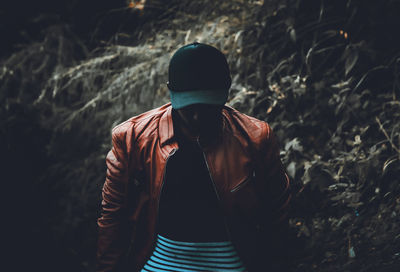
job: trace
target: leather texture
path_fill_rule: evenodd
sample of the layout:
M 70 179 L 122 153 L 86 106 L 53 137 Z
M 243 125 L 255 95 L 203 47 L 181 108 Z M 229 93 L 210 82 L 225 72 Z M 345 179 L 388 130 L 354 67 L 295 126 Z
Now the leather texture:
M 97 272 L 115 271 L 139 271 L 151 254 L 156 240 L 158 205 L 168 158 L 179 148 L 174 135 L 171 104 L 169 103 L 160 107 L 131 118 L 113 128 L 112 133 L 112 147 L 106 157 L 107 172 L 102 192 L 101 214 L 98 220 Z M 221 208 L 225 217 L 227 230 L 242 259 L 250 271 L 257 271 L 261 265 L 255 259 L 269 253 L 264 251 L 266 243 L 270 243 L 275 231 L 285 224 L 291 196 L 289 179 L 279 157 L 279 147 L 276 137 L 267 123 L 239 112 L 231 107 L 223 106 L 223 131 L 219 139 L 201 143 L 208 168 L 220 201 Z

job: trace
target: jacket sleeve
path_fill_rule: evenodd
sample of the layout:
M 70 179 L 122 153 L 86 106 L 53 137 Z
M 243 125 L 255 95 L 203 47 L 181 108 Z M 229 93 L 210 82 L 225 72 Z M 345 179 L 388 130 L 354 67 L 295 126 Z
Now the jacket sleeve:
M 288 264 L 290 249 L 290 238 L 288 219 L 288 213 L 290 205 L 291 196 L 290 183 L 284 167 L 280 159 L 280 153 L 278 140 L 270 127 L 266 123 L 266 135 L 265 144 L 262 150 L 262 157 L 261 164 L 259 168 L 262 173 L 263 179 L 259 188 L 262 193 L 262 203 L 263 208 L 262 215 L 262 226 L 264 241 L 264 253 L 263 260 L 269 260 L 269 271 L 286 271 L 284 267 Z
M 263 159 L 261 161 L 262 164 L 260 168 L 263 173 L 264 180 L 262 186 L 264 204 L 268 214 L 268 221 L 271 226 L 279 228 L 285 226 L 287 223 L 289 206 L 291 198 L 290 182 L 280 158 L 279 143 L 275 135 L 270 126 L 267 124 L 265 130 L 266 136 L 265 145 L 262 152 Z
M 123 138 L 123 133 L 120 133 L 117 126 L 112 133 L 112 147 L 106 157 L 106 162 L 107 168 L 105 182 L 102 189 L 101 216 L 97 219 L 98 228 L 97 257 L 96 272 L 118 271 L 122 261 L 122 258 L 127 250 L 129 245 L 128 226 L 128 222 L 126 209 L 128 184 L 128 158 Z

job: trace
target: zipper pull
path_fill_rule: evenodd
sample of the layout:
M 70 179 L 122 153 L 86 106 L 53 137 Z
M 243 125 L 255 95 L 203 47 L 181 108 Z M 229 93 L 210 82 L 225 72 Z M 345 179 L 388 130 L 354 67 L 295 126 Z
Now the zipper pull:
M 198 136 L 197 135 L 196 140 L 200 148 L 202 149 L 202 147 L 200 141 L 200 136 Z

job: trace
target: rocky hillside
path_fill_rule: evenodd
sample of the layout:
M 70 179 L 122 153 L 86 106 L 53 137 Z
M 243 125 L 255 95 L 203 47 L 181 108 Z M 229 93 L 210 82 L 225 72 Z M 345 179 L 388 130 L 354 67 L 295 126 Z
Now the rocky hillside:
M 10 252 L 16 258 L 13 264 L 16 268 L 39 267 L 44 271 L 93 271 L 96 242 L 96 220 L 99 214 L 101 189 L 105 176 L 105 156 L 110 148 L 110 132 L 112 127 L 132 116 L 168 102 L 168 91 L 166 86 L 168 62 L 175 50 L 184 44 L 195 41 L 212 44 L 226 53 L 233 80 L 229 102 L 233 107 L 270 123 L 280 140 L 282 158 L 292 182 L 294 198 L 290 219 L 292 235 L 288 250 L 292 253 L 291 271 L 399 271 L 400 267 L 400 72 L 400 41 L 398 35 L 400 5 L 396 0 L 381 2 L 355 0 L 326 1 L 322 0 L 252 1 L 237 0 L 225 1 L 149 1 L 118 1 L 109 6 L 99 1 L 83 6 L 77 1 L 61 2 L 60 6 L 41 9 L 18 27 L 19 34 L 5 44 L 0 65 L 0 145 L 6 182 L 5 201 L 9 206 Z M 10 26 L 11 14 L 1 11 L 8 16 L 2 18 L 2 31 Z

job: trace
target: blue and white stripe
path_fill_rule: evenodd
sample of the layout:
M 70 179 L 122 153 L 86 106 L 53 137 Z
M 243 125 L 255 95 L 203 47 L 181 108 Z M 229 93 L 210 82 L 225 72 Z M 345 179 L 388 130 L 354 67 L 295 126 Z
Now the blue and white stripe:
M 216 242 L 187 242 L 175 241 L 162 236 L 158 235 L 155 249 L 152 255 L 147 262 L 141 272 L 152 272 L 175 271 L 179 272 L 196 271 L 246 271 L 246 270 L 235 249 L 230 241 Z

